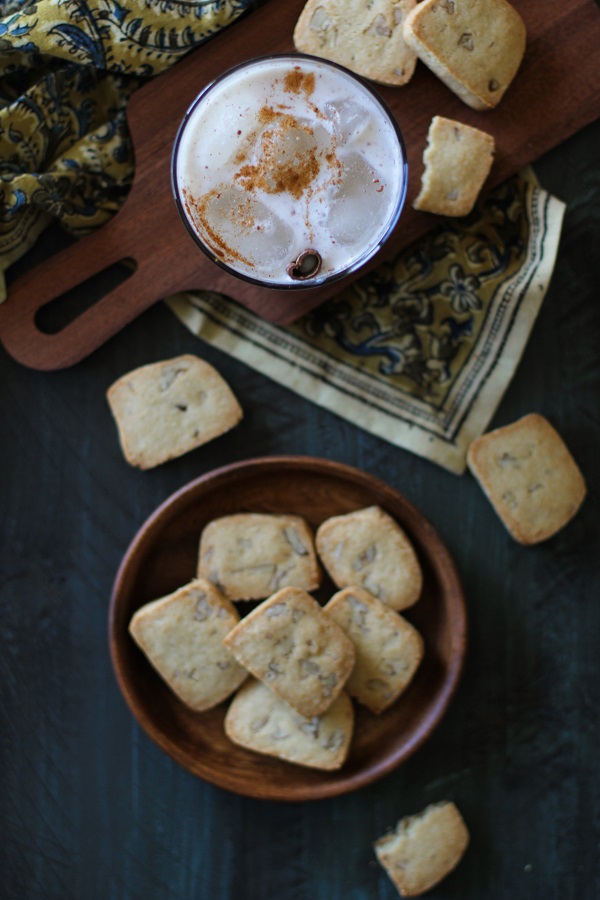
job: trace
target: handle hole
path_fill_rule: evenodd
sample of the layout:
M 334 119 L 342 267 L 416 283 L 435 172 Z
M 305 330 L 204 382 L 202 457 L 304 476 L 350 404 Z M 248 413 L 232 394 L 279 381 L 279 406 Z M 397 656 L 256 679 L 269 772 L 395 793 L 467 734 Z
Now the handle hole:
M 103 297 L 121 285 L 133 275 L 137 266 L 134 259 L 126 258 L 107 267 L 61 295 L 53 299 L 40 308 L 35 315 L 35 324 L 42 333 L 52 335 L 59 333 Z

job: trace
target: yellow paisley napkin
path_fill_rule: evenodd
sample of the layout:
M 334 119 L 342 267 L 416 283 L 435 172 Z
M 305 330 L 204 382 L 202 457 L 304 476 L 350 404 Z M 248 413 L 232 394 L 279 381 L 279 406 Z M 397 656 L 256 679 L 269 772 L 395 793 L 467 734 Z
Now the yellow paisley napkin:
M 447 223 L 292 326 L 274 327 L 228 299 L 204 292 L 170 299 L 170 307 L 193 332 L 296 392 L 381 437 L 458 473 L 464 470 L 467 445 L 486 428 L 516 368 L 545 293 L 554 263 L 563 215 L 563 204 L 542 191 L 530 174 L 516 178 L 485 196 L 468 218 Z M 55 219 L 73 235 L 82 235 L 103 224 L 121 207 L 131 184 L 134 162 L 124 110 L 133 91 L 262 0 L 0 0 L 0 303 L 5 297 L 3 272 L 30 248 L 44 227 Z
M 159 74 L 235 18 L 257 4 L 255 0 L 81 0 L 0 0 L 0 221 L 0 302 L 5 299 L 4 271 L 31 247 L 43 229 L 55 219 L 70 233 L 80 236 L 105 223 L 123 204 L 132 181 L 134 159 L 125 117 L 126 105 L 133 91 L 154 75 Z

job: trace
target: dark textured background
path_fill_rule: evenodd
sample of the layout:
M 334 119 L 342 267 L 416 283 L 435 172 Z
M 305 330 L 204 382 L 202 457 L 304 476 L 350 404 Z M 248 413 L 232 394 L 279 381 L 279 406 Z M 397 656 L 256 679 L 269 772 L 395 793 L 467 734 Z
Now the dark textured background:
M 20 367 L 0 349 L 0 750 L 0 897 L 19 900 L 389 900 L 398 895 L 372 856 L 371 843 L 400 817 L 446 797 L 457 802 L 471 830 L 472 844 L 459 868 L 429 896 L 449 900 L 599 900 L 600 734 L 599 419 L 600 375 L 600 121 L 542 159 L 535 168 L 543 185 L 569 204 L 553 280 L 520 367 L 491 425 L 498 426 L 534 410 L 548 416 L 563 436 L 588 480 L 589 495 L 578 517 L 551 542 L 527 549 L 511 541 L 470 474 L 459 478 L 367 434 L 193 338 L 160 303 L 87 360 L 67 371 L 43 374 Z M 136 529 L 162 500 L 193 478 L 221 464 L 253 456 L 296 452 L 339 460 L 371 472 L 408 496 L 436 526 L 454 555 L 467 593 L 471 639 L 464 677 L 450 711 L 430 741 L 400 769 L 374 785 L 342 798 L 299 805 L 270 803 L 234 796 L 194 778 L 158 750 L 132 719 L 113 677 L 107 645 L 107 610 L 115 570 Z M 246 413 L 242 426 L 210 445 L 148 473 L 133 470 L 123 461 L 104 394 L 111 381 L 132 367 L 183 352 L 198 352 L 217 367 L 234 388 Z M 63 237 L 51 232 L 13 275 L 63 242 Z

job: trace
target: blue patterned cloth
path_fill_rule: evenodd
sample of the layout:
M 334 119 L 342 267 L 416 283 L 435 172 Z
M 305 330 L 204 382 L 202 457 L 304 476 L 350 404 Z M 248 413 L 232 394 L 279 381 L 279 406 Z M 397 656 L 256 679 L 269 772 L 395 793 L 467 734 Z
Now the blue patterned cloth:
M 305 397 L 394 444 L 432 460 L 457 475 L 465 471 L 468 444 L 485 430 L 517 367 L 547 289 L 555 261 L 565 206 L 540 188 L 531 171 L 515 177 L 480 198 L 470 216 L 447 222 L 289 327 L 272 326 L 231 301 L 211 294 L 180 295 L 170 301 L 171 308 L 193 332 Z

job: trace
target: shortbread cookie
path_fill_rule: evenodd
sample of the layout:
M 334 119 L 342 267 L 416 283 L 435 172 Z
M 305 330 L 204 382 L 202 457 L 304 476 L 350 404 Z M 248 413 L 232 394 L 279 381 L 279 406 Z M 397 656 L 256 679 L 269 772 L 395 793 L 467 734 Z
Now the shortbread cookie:
M 483 435 L 470 445 L 467 459 L 469 467 L 511 535 L 518 542 L 528 545 L 543 541 L 551 537 L 569 522 L 577 512 L 586 495 L 586 484 L 578 467 L 559 434 L 542 415 L 529 414 L 515 422 Z
M 242 417 L 242 411 L 230 388 L 213 366 L 193 355 L 183 355 L 172 359 L 143 366 L 121 377 L 107 390 L 107 399 L 117 425 L 121 446 L 126 459 L 132 465 L 145 470 L 180 456 L 208 442 L 234 427 Z
M 238 664 L 233 655 L 223 644 L 223 639 L 239 620 L 237 610 L 213 585 L 203 579 L 196 579 L 169 595 L 146 604 L 135 613 L 130 622 L 129 631 L 150 662 L 173 691 L 185 704 L 197 711 L 204 711 L 217 705 L 232 694 L 248 676 L 246 670 Z
M 437 116 L 432 119 L 428 134 L 428 143 L 422 158 L 425 168 L 422 178 L 420 192 L 413 205 L 417 209 L 445 216 L 464 216 L 470 213 L 492 166 L 495 147 L 494 137 L 484 132 L 456 121 Z
M 360 587 L 345 588 L 333 596 L 324 609 L 352 640 L 356 653 L 355 665 L 345 686 L 347 693 L 375 713 L 380 713 L 391 705 L 406 688 L 412 679 L 423 657 L 424 643 L 420 633 L 398 613 Z
M 416 53 L 406 44 L 403 34 L 403 23 L 409 12 L 415 7 L 415 0 L 348 0 L 308 0 L 294 29 L 294 43 L 297 50 L 334 61 L 368 79 L 384 84 L 398 86 L 406 84 L 412 76 L 416 65 Z
M 398 610 L 411 606 L 418 600 L 422 587 L 422 573 L 414 548 L 404 532 L 391 516 L 378 507 L 374 506 L 331 518 L 321 524 L 317 531 L 316 540 L 317 552 L 337 588 L 361 586 L 392 608 Z
M 469 843 L 469 833 L 457 807 L 451 802 L 442 802 L 429 806 L 419 814 L 401 819 L 393 830 L 376 841 L 374 848 L 377 857 L 402 897 L 417 897 L 432 888 L 448 875 L 459 863 Z
M 303 717 L 260 681 L 250 679 L 235 696 L 225 717 L 225 732 L 231 741 L 248 749 L 308 767 L 327 770 L 338 770 L 347 758 L 353 733 L 354 711 L 349 697 L 342 691 L 333 703 L 322 715 L 309 718 Z
M 344 686 L 354 665 L 355 651 L 352 642 L 344 632 L 309 594 L 297 588 L 284 588 L 254 609 L 225 637 L 225 643 L 240 663 L 303 716 L 309 718 L 320 715 L 329 708 Z
M 285 586 L 299 587 L 307 591 L 315 590 L 321 582 L 322 572 L 317 560 L 312 532 L 305 520 L 299 516 L 252 513 L 241 513 L 213 520 L 203 530 L 201 535 L 197 573 L 213 582 L 232 600 L 264 599 Z
M 520 15 L 506 0 L 423 0 L 406 18 L 403 32 L 406 43 L 416 52 L 419 57 L 461 100 L 474 109 L 485 110 L 496 106 L 516 74 L 525 51 L 526 29 Z

